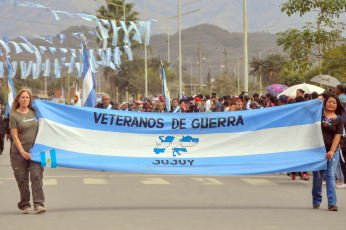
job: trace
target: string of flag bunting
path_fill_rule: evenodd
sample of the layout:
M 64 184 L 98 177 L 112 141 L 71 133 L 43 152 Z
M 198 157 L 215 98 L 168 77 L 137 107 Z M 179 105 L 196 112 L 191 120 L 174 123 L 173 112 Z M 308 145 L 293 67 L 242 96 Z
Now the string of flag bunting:
M 53 14 L 55 20 L 60 20 L 58 14 L 68 15 L 72 18 L 81 18 L 90 22 L 95 22 L 99 31 L 88 31 L 89 34 L 93 35 L 103 43 L 102 48 L 95 51 L 89 48 L 89 54 L 91 61 L 91 67 L 94 74 L 100 66 L 108 67 L 115 70 L 121 66 L 121 56 L 123 53 L 120 48 L 127 54 L 128 60 L 133 61 L 133 56 L 131 46 L 131 39 L 136 41 L 140 44 L 142 44 L 141 36 L 145 35 L 145 45 L 148 46 L 150 42 L 151 26 L 152 22 L 157 21 L 152 19 L 148 21 L 138 21 L 137 23 L 130 21 L 128 28 L 124 21 L 119 21 L 120 26 L 118 26 L 115 20 L 99 19 L 96 16 L 87 14 L 76 14 L 64 11 L 54 10 L 49 7 L 30 2 L 21 2 L 14 0 L 0 0 L 0 2 L 6 2 L 17 7 L 29 7 L 37 9 L 43 9 L 47 10 Z M 18 43 L 14 41 L 9 41 L 9 36 L 4 36 L 2 41 L 0 38 L 0 46 L 3 46 L 7 57 L 11 53 L 10 44 L 13 45 L 15 54 L 23 53 L 23 49 L 28 52 L 35 55 L 36 62 L 30 61 L 27 63 L 24 61 L 20 61 L 19 64 L 21 71 L 21 79 L 26 79 L 31 73 L 34 80 L 39 77 L 41 71 L 43 71 L 43 76 L 49 76 L 51 72 L 51 60 L 47 57 L 42 64 L 41 55 L 48 51 L 53 54 L 58 50 L 63 54 L 71 53 L 70 62 L 66 64 L 66 56 L 60 59 L 54 58 L 53 69 L 56 78 L 61 78 L 61 67 L 68 67 L 68 73 L 72 73 L 75 67 L 78 73 L 78 77 L 82 75 L 83 65 L 82 49 L 79 49 L 79 62 L 76 62 L 76 50 L 72 49 L 41 46 L 36 47 L 24 36 L 17 36 L 25 43 Z M 53 43 L 53 35 L 32 35 L 32 37 L 45 41 L 52 45 Z M 12 79 L 16 74 L 18 65 L 17 61 L 10 62 L 13 67 L 8 74 Z M 118 32 L 122 29 L 124 33 L 123 41 L 124 46 L 118 46 Z M 57 38 L 60 44 L 64 44 L 65 34 L 58 34 Z M 4 78 L 4 63 L 0 61 L 0 78 Z M 109 32 L 112 27 L 112 44 L 113 48 L 108 47 Z M 75 38 L 84 39 L 84 35 L 82 32 L 72 33 Z M 96 51 L 101 60 L 97 60 L 94 54 Z M 130 34 L 133 30 L 134 34 L 130 40 Z M 0 56 L 4 56 L 3 55 L 0 48 Z

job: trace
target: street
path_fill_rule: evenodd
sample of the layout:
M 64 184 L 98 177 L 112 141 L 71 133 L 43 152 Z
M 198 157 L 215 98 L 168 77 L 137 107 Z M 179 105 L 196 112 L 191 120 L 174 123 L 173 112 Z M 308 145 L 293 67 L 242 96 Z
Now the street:
M 261 229 L 265 230 L 276 229 L 284 230 L 295 229 L 346 229 L 343 223 L 346 213 L 346 190 L 337 190 L 339 212 L 328 212 L 324 186 L 324 199 L 319 210 L 312 209 L 311 186 L 311 181 L 303 181 L 298 178 L 293 182 L 285 173 L 280 174 L 245 176 L 215 176 L 140 174 L 134 173 L 91 171 L 64 168 L 50 169 L 45 169 L 44 176 L 44 187 L 47 212 L 43 214 L 36 214 L 22 215 L 17 208 L 19 193 L 12 171 L 9 160 L 9 144 L 7 141 L 4 152 L 0 157 L 0 229 L 8 230 L 23 229 L 48 229 L 52 230 L 65 229 L 185 229 Z

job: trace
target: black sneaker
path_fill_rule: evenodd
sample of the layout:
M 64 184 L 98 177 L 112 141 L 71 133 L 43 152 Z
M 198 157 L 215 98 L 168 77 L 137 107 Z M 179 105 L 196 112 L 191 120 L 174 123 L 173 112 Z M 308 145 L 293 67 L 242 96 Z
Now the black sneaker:
M 338 209 L 337 205 L 332 205 L 327 208 L 331 211 L 338 211 Z
M 314 205 L 313 204 L 313 209 L 319 209 L 320 207 L 320 205 L 318 204 Z

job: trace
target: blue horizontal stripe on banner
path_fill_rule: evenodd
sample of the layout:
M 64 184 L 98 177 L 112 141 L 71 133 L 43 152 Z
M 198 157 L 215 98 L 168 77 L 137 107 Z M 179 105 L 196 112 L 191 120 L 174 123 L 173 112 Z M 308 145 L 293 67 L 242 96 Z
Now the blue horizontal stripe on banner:
M 63 105 L 41 100 L 35 100 L 33 104 L 38 118 L 44 118 L 63 125 L 79 128 L 104 131 L 130 133 L 147 134 L 169 134 L 173 135 L 182 134 L 202 134 L 223 133 L 244 132 L 272 128 L 311 124 L 321 121 L 322 107 L 322 100 L 312 100 L 310 101 L 264 109 L 235 112 L 203 113 L 185 113 L 181 114 L 177 113 L 145 113 L 129 112 L 114 110 L 108 110 L 71 106 Z M 148 126 L 152 125 L 154 128 L 132 126 L 128 126 L 133 124 L 136 116 L 139 125 L 141 117 L 149 121 Z M 172 119 L 182 120 L 186 125 L 178 126 L 180 127 L 172 130 Z M 194 119 L 194 124 L 194 128 L 190 127 Z M 203 126 L 208 128 L 200 128 Z
M 288 172 L 311 171 L 326 169 L 327 162 L 325 159 L 326 152 L 324 147 L 319 148 L 297 151 L 266 154 L 240 156 L 224 157 L 196 158 L 177 158 L 173 157 L 167 158 L 159 158 L 151 157 L 149 158 L 108 156 L 78 153 L 56 149 L 56 160 L 57 166 L 64 167 L 81 169 L 113 171 L 147 173 L 178 174 L 215 175 L 241 175 L 262 174 Z M 53 149 L 47 146 L 35 144 L 35 152 L 42 150 Z M 32 161 L 41 162 L 41 157 L 39 152 L 32 155 Z

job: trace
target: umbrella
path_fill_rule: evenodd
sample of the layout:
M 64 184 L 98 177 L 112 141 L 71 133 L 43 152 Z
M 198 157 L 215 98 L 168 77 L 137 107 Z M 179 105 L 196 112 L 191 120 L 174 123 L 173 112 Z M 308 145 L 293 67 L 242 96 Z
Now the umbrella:
M 143 102 L 139 100 L 135 101 L 136 103 L 143 104 Z
M 304 84 L 300 84 L 292 86 L 288 88 L 279 94 L 278 96 L 284 95 L 289 96 L 296 97 L 296 92 L 298 89 L 302 89 L 303 90 L 307 93 L 311 93 L 315 91 L 316 92 L 320 94 L 324 92 L 325 90 L 323 88 L 313 85 L 302 83 Z
M 283 91 L 288 88 L 287 86 L 279 84 L 272 84 L 274 85 L 267 86 L 266 89 L 269 93 L 275 96 L 276 96 Z
M 329 75 L 318 75 L 314 77 L 310 80 L 310 81 L 321 84 L 330 86 L 335 87 L 340 84 L 341 84 L 337 78 L 336 80 L 336 78 Z

